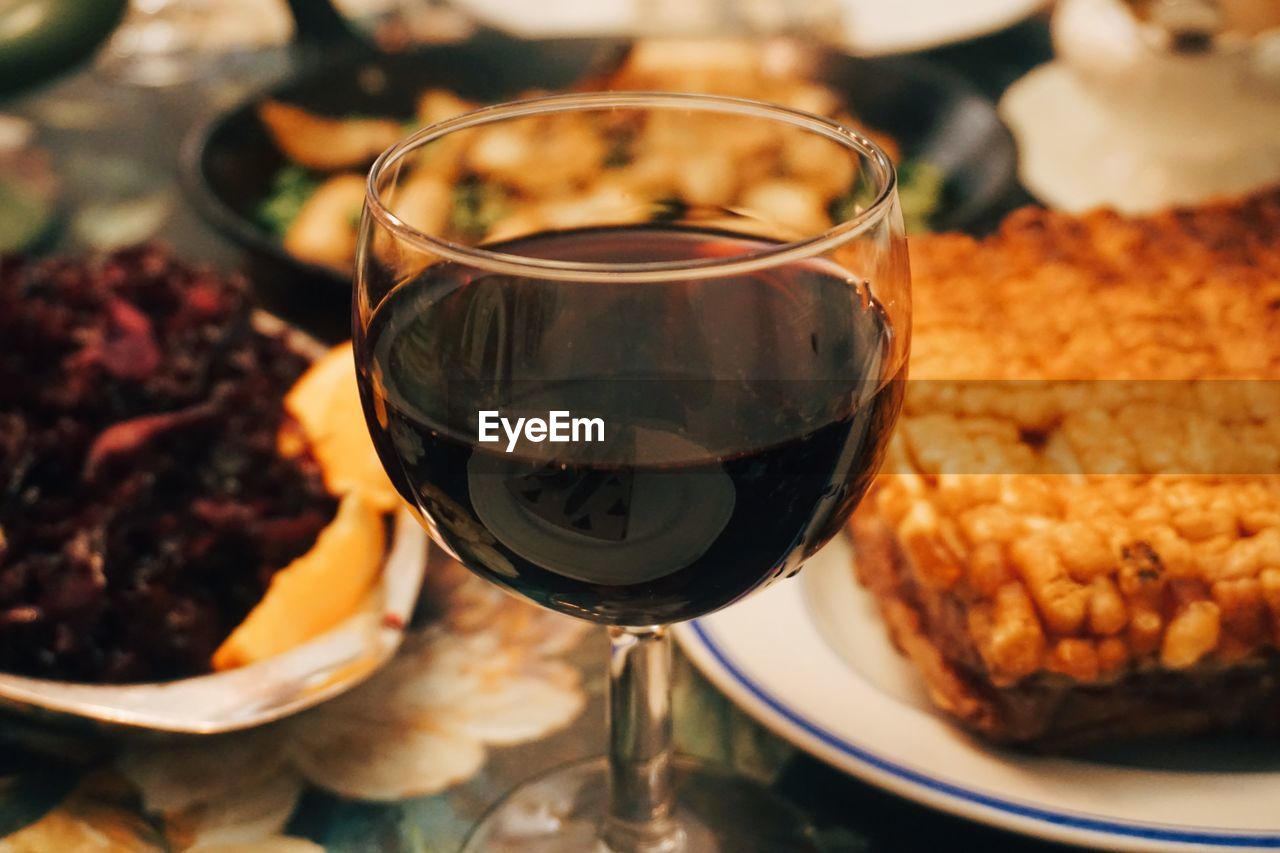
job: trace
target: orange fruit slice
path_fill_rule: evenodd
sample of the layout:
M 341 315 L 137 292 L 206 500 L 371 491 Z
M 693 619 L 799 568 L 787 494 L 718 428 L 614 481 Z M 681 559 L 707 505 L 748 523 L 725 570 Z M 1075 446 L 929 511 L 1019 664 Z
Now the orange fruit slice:
M 313 364 L 288 393 L 284 402 L 286 410 L 296 418 L 312 445 L 313 452 L 322 469 L 327 487 L 332 494 L 340 496 L 358 490 L 376 507 L 383 512 L 393 512 L 400 504 L 399 496 L 385 473 L 368 433 L 358 392 L 351 343 L 336 346 Z M 281 435 L 281 451 L 287 455 L 293 450 L 288 432 Z
M 321 532 L 311 549 L 274 575 L 264 597 L 212 656 L 216 671 L 251 664 L 288 650 L 332 628 L 356 610 L 378 578 L 384 558 L 386 534 L 383 513 L 361 492 L 351 492 L 343 498 L 333 521 Z

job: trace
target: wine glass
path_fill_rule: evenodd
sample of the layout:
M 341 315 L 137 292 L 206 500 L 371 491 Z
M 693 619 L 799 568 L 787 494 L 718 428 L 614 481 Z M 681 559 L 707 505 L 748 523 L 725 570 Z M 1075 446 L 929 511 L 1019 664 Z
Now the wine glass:
M 812 849 L 802 817 L 762 786 L 724 771 L 672 758 L 669 625 L 721 608 L 799 567 L 840 529 L 876 471 L 900 406 L 909 342 L 909 273 L 893 168 L 883 152 L 861 135 L 828 119 L 756 101 L 689 94 L 596 93 L 540 98 L 480 110 L 432 125 L 386 151 L 372 168 L 358 240 L 353 326 L 358 377 L 367 422 L 387 474 L 439 544 L 476 574 L 545 607 L 608 626 L 611 731 L 607 757 L 556 769 L 517 789 L 484 819 L 467 844 L 468 851 L 792 851 Z

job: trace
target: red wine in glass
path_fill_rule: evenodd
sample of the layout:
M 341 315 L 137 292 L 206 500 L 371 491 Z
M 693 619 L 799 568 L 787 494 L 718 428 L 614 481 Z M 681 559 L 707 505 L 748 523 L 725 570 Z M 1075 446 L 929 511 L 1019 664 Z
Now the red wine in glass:
M 613 625 L 656 625 L 689 619 L 729 604 L 777 577 L 791 573 L 841 528 L 878 466 L 901 401 L 903 374 L 887 313 L 865 286 L 826 260 L 806 260 L 722 277 L 635 283 L 561 281 L 485 272 L 453 263 L 437 263 L 396 287 L 379 305 L 357 340 L 363 402 L 380 457 L 403 497 L 421 512 L 439 540 L 475 571 L 549 608 Z M 561 262 L 685 262 L 769 251 L 773 243 L 742 235 L 687 226 L 645 225 L 548 232 L 488 249 Z M 564 441 L 553 441 L 552 429 L 511 430 L 520 418 L 548 423 L 559 411 Z

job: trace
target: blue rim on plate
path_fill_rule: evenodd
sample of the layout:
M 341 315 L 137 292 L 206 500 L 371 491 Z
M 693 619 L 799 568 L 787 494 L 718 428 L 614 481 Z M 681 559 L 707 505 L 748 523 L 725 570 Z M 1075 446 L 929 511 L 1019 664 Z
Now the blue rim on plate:
M 785 720 L 847 756 L 906 782 L 961 800 L 1014 815 L 1074 829 L 1147 840 L 1237 848 L 1280 848 L 1280 834 L 1238 834 L 1207 830 L 1192 830 L 1137 823 L 1132 824 L 1045 809 L 1000 798 L 932 777 L 884 758 L 865 748 L 854 744 L 808 719 L 744 673 L 708 632 L 705 618 L 691 622 L 682 638 L 687 649 L 690 634 L 736 683 Z
M 871 784 L 934 809 L 1016 833 L 1063 843 L 1107 849 L 1178 851 L 1280 849 L 1280 822 L 1272 806 L 1280 777 L 1280 755 L 1246 740 L 1205 741 L 1190 738 L 1075 756 L 1035 754 L 992 747 L 968 735 L 934 709 L 913 667 L 894 649 L 876 613 L 877 603 L 853 578 L 850 542 L 842 535 L 813 557 L 799 579 L 781 582 L 729 608 L 675 627 L 674 633 L 689 658 L 713 684 L 761 724 L 813 757 Z

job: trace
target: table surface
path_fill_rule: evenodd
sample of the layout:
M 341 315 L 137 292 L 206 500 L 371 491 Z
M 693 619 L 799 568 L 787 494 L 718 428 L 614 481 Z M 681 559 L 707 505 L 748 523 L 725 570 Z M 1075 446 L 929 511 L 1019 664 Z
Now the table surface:
M 241 263 L 238 251 L 203 222 L 183 196 L 177 180 L 178 145 L 193 123 L 295 67 L 300 60 L 293 48 L 274 48 L 211 59 L 190 83 L 159 89 L 138 88 L 95 68 L 84 70 L 0 108 L 33 121 L 41 144 L 50 151 L 62 188 L 62 224 L 44 247 L 54 251 L 83 252 L 155 238 L 171 245 L 185 258 L 231 270 Z M 283 791 L 275 809 L 247 807 L 242 796 L 208 840 L 240 840 L 279 835 L 312 840 L 331 850 L 455 851 L 470 822 L 504 792 L 535 770 L 602 751 L 605 642 L 596 630 L 536 672 L 554 674 L 556 664 L 573 667 L 586 707 L 566 729 L 518 746 L 490 748 L 482 768 L 467 781 L 431 795 L 375 803 L 339 795 L 323 786 L 324 768 L 301 774 L 308 780 L 289 788 L 279 777 L 252 790 Z M 796 751 L 750 721 L 681 660 L 677 688 L 677 738 L 682 750 L 729 763 L 767 779 L 813 817 L 828 851 L 1045 850 L 1065 848 L 1013 836 L 932 811 L 852 779 Z M 208 805 L 199 819 L 200 800 L 122 783 L 119 755 L 58 743 L 52 752 L 0 745 L 0 836 L 21 830 L 53 807 L 60 824 L 48 816 L 38 825 L 55 834 L 39 836 L 47 846 L 75 837 L 84 849 L 180 848 L 192 840 L 195 825 L 209 826 Z M 928 57 L 957 69 L 994 98 L 1012 81 L 1049 56 L 1047 27 L 1038 19 L 993 36 L 928 52 Z M 161 743 L 123 748 L 152 762 L 199 765 L 181 746 Z

